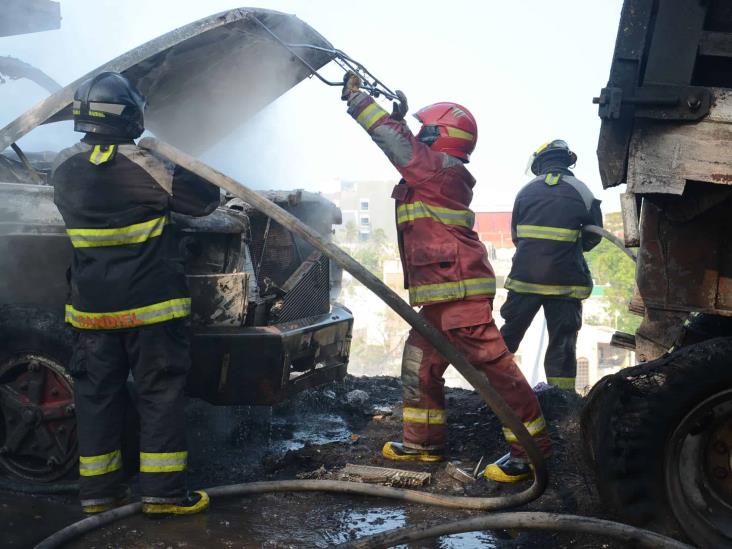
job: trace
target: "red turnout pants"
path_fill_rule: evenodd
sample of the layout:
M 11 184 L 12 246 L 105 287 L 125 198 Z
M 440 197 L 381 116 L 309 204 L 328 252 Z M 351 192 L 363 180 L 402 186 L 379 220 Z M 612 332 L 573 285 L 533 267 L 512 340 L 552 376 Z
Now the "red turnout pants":
M 448 339 L 473 365 L 487 376 L 491 384 L 523 422 L 545 455 L 549 455 L 551 445 L 546 432 L 546 425 L 537 397 L 514 361 L 513 356 L 508 350 L 491 316 L 491 305 L 489 301 L 480 302 L 457 302 L 444 305 L 424 307 L 419 313 L 441 330 Z M 404 397 L 403 430 L 403 441 L 406 447 L 429 450 L 440 450 L 446 443 L 446 423 L 443 375 L 449 363 L 421 336 L 412 329 L 405 345 L 402 364 L 402 377 Z M 512 432 L 504 427 L 503 433 L 514 457 L 525 458 L 525 453 Z M 483 321 L 479 324 L 449 328 L 452 325 L 465 323 L 470 319 Z M 461 314 L 460 306 L 467 310 L 465 315 Z M 473 314 L 480 304 L 479 315 Z

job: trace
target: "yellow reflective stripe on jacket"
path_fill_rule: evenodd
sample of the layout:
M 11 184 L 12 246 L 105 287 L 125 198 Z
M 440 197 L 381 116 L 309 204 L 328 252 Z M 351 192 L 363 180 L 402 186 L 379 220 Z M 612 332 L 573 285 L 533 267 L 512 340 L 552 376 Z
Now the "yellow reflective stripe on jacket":
M 430 302 L 449 301 L 463 299 L 464 297 L 481 295 L 494 296 L 495 294 L 496 283 L 495 278 L 485 277 L 487 278 L 475 278 L 452 282 L 425 285 L 410 287 L 409 290 L 410 304 L 415 305 Z
M 506 289 L 520 293 L 536 294 L 540 295 L 572 297 L 579 299 L 585 299 L 591 294 L 592 288 L 588 286 L 552 285 L 541 284 L 524 282 L 507 277 L 505 284 Z
M 377 103 L 374 102 L 369 105 L 357 116 L 356 120 L 364 129 L 368 130 L 378 121 L 388 114 L 385 110 L 380 107 Z
M 157 473 L 178 472 L 185 471 L 187 467 L 187 451 L 180 451 L 178 452 L 152 453 L 148 452 L 140 452 L 140 472 L 147 473 Z
M 72 305 L 67 304 L 65 318 L 66 322 L 77 328 L 84 329 L 116 329 L 131 328 L 139 326 L 153 324 L 187 316 L 191 313 L 191 298 L 177 298 L 139 308 L 104 313 L 96 312 L 85 312 L 76 310 Z
M 473 140 L 474 136 L 472 133 L 453 127 L 447 126 L 446 128 L 448 136 L 466 140 Z
M 66 231 L 71 240 L 72 245 L 76 248 L 101 247 L 137 244 L 161 235 L 165 227 L 169 222 L 167 216 L 162 216 L 144 222 L 122 227 L 98 229 L 77 228 L 67 229 Z
M 575 242 L 579 237 L 580 231 L 576 230 L 556 227 L 529 225 L 517 225 L 516 232 L 518 238 L 527 238 L 542 239 L 569 242 Z
M 545 177 L 544 181 L 547 185 L 552 186 L 557 185 L 561 177 L 561 174 L 554 174 L 548 173 Z
M 427 204 L 421 201 L 417 201 L 413 203 L 402 204 L 397 209 L 397 223 L 399 224 L 413 221 L 417 219 L 426 218 L 430 218 L 440 223 L 448 225 L 459 225 L 472 229 L 475 217 L 473 212 L 469 210 L 456 210 Z
M 547 382 L 561 389 L 568 389 L 575 390 L 575 377 L 547 377 Z
M 403 422 L 407 423 L 430 424 L 436 425 L 446 423 L 445 411 L 442 409 L 429 409 L 406 407 L 403 410 Z
M 101 145 L 95 145 L 89 157 L 89 162 L 96 165 L 99 165 L 108 161 L 112 156 L 115 151 L 116 145 L 107 145 L 105 150 L 103 150 Z M 100 117 L 104 117 L 104 113 L 99 113 Z M 88 114 L 95 116 L 92 111 Z
M 122 458 L 120 450 L 116 450 L 107 454 L 92 456 L 79 456 L 79 471 L 81 476 L 96 476 L 105 474 L 119 470 L 122 466 Z
M 544 432 L 546 428 L 545 418 L 541 415 L 538 419 L 523 423 L 531 436 L 534 437 Z M 504 427 L 503 432 L 505 439 L 508 443 L 514 443 L 518 442 L 518 439 L 514 433 L 509 429 Z

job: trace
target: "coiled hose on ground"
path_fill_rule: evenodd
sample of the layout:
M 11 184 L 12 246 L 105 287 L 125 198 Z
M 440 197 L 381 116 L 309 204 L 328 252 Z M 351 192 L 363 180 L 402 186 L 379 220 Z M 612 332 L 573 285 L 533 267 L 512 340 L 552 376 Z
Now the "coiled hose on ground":
M 447 340 L 440 331 L 427 322 L 394 292 L 345 252 L 332 243 L 323 241 L 318 233 L 268 199 L 192 157 L 169 145 L 152 138 L 145 138 L 139 145 L 160 155 L 240 198 L 309 243 L 351 274 L 381 299 L 433 345 L 480 394 L 502 423 L 514 433 L 525 450 L 534 467 L 534 480 L 531 486 L 522 492 L 504 496 L 485 498 L 443 495 L 342 481 L 306 480 L 259 482 L 216 487 L 207 490 L 211 497 L 257 494 L 272 492 L 321 491 L 384 497 L 409 502 L 447 507 L 480 510 L 499 510 L 527 503 L 539 497 L 547 485 L 547 473 L 545 461 L 529 432 L 484 376 L 469 363 Z M 37 549 L 50 549 L 94 529 L 139 512 L 142 504 L 135 503 L 95 516 L 84 519 L 59 531 L 37 545 Z M 588 520 L 586 528 L 613 537 L 632 532 L 635 539 L 649 547 L 687 547 L 679 542 L 646 531 L 614 523 L 612 527 L 606 527 L 606 521 Z M 520 523 L 529 523 L 526 512 L 514 520 L 514 513 L 500 515 L 506 522 L 518 527 Z M 541 528 L 564 529 L 569 522 L 544 520 Z M 442 527 L 465 528 L 465 520 Z M 421 536 L 420 534 L 400 531 L 397 535 Z M 395 533 L 382 534 L 387 541 L 373 543 L 391 543 L 387 537 Z M 412 538 L 421 539 L 431 535 Z M 484 517 L 488 521 L 495 517 Z M 468 531 L 458 529 L 453 532 Z

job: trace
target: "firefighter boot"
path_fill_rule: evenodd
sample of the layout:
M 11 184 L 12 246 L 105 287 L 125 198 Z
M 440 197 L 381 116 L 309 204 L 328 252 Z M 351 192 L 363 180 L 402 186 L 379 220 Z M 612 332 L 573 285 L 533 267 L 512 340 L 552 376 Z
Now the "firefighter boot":
M 126 486 L 121 488 L 119 494 L 113 498 L 109 498 L 93 500 L 82 500 L 82 511 L 86 514 L 96 514 L 108 511 L 128 503 L 131 497 L 131 490 Z
M 382 449 L 382 455 L 390 460 L 401 461 L 411 461 L 438 462 L 443 459 L 441 452 L 434 450 L 426 450 L 414 449 L 406 447 L 401 443 L 389 441 L 385 443 Z
M 510 453 L 505 455 L 493 463 L 488 465 L 483 472 L 483 476 L 488 479 L 501 483 L 514 483 L 528 478 L 533 474 L 531 465 L 525 462 L 512 457 Z
M 199 513 L 209 508 L 209 495 L 204 490 L 198 490 L 186 496 L 184 500 L 178 503 L 143 503 L 143 513 L 149 516 L 174 515 L 187 515 Z

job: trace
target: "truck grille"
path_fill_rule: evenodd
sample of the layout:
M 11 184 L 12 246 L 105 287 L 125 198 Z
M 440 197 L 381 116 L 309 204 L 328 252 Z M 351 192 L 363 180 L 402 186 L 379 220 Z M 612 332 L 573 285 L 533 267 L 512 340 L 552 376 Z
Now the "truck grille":
M 278 322 L 285 322 L 311 316 L 328 313 L 330 309 L 329 259 L 324 255 L 316 252 L 308 260 L 309 265 L 304 273 L 298 279 L 290 291 L 284 296 L 281 311 L 278 316 Z
M 265 290 L 264 282 L 267 277 L 286 292 L 277 311 L 275 321 L 284 322 L 327 313 L 330 309 L 330 265 L 327 256 L 314 252 L 307 259 L 303 257 L 295 239 L 291 233 L 279 224 L 261 215 L 250 215 L 252 236 L 251 241 L 251 249 L 258 284 L 261 292 Z

